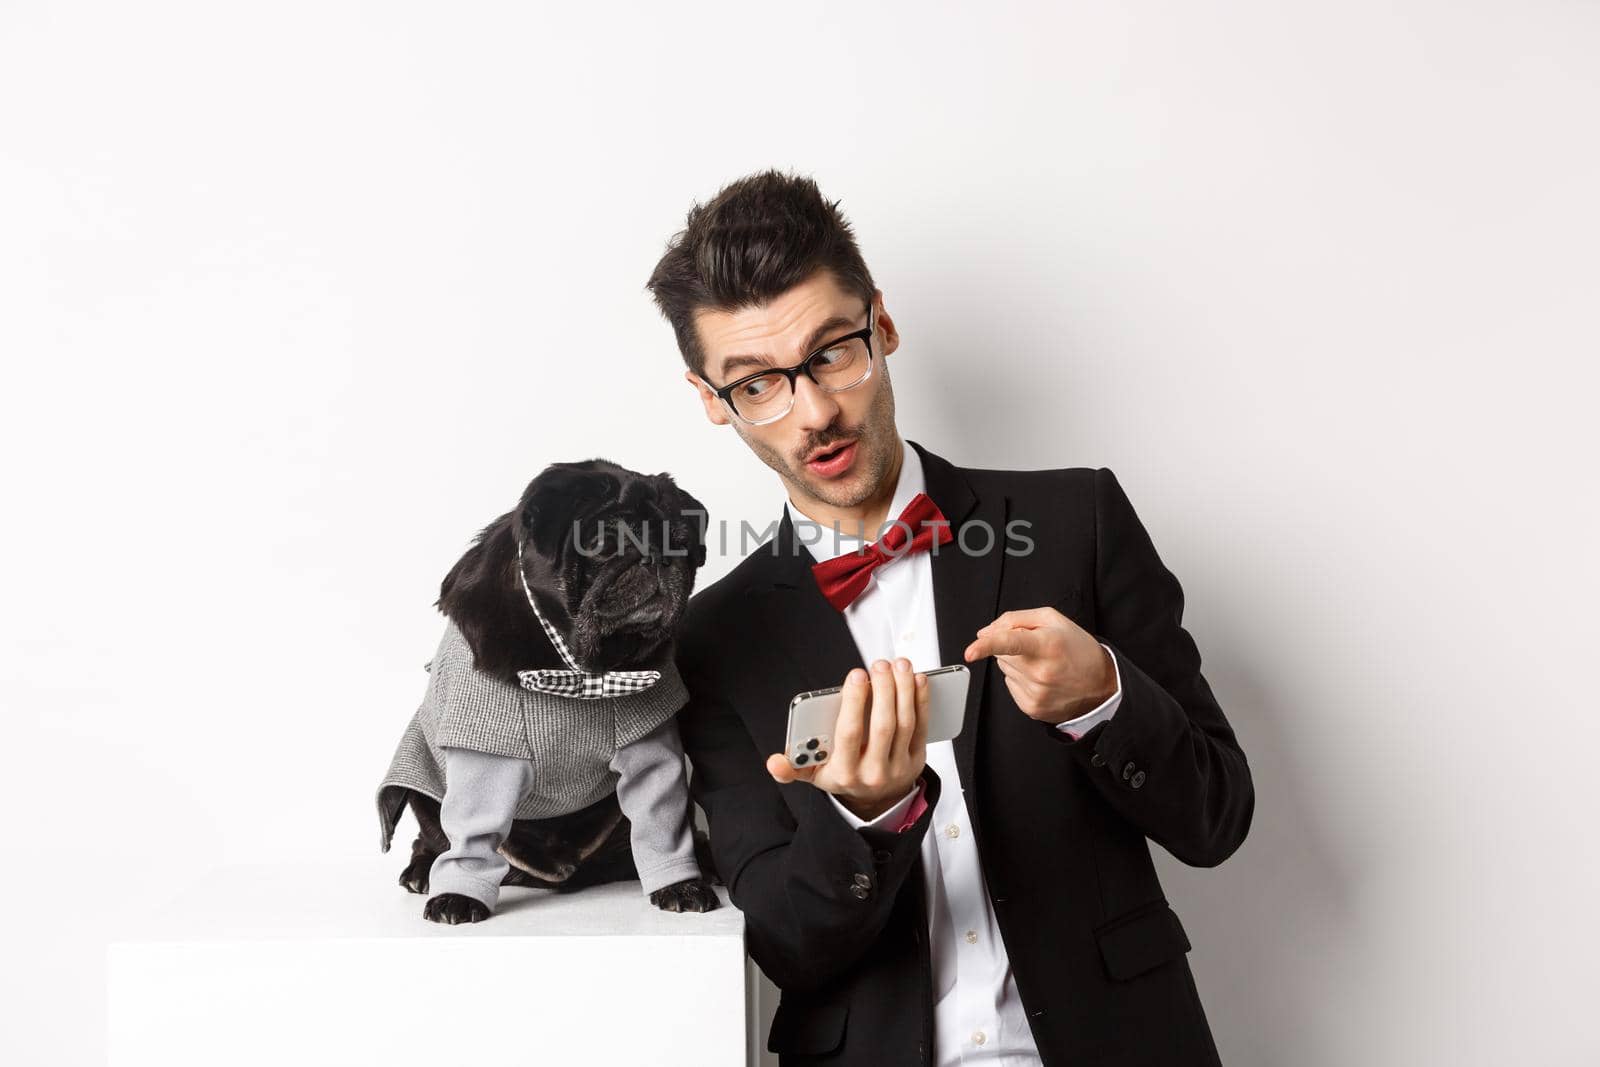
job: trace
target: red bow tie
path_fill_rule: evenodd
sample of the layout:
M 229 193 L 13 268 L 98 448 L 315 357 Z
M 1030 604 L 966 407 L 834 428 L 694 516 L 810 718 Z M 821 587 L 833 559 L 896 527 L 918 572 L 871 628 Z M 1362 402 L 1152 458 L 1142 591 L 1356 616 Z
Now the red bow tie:
M 863 546 L 859 549 L 812 565 L 812 572 L 825 598 L 841 613 L 864 590 L 874 569 L 901 557 L 952 540 L 954 535 L 942 512 L 927 494 L 919 492 L 909 503 L 895 524 L 889 525 L 878 541 Z M 915 532 L 913 536 L 907 533 L 908 527 Z

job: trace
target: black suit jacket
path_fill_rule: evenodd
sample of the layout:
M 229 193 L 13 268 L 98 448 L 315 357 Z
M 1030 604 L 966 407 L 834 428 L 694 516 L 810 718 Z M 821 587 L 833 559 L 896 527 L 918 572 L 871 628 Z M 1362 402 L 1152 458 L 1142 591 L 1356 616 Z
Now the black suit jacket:
M 985 544 L 979 521 L 995 532 L 992 551 L 968 555 L 951 540 L 931 563 L 941 663 L 958 663 L 976 630 L 1006 610 L 1052 605 L 1111 647 L 1121 674 L 1123 698 L 1114 716 L 1077 740 L 1020 712 L 991 658 L 973 664 L 963 730 L 953 744 L 989 893 L 1033 1035 L 1046 1065 L 1194 1065 L 1220 1062 L 1185 955 L 1191 945 L 1156 876 L 1147 838 L 1190 866 L 1216 866 L 1239 848 L 1252 818 L 1253 788 L 1245 756 L 1201 671 L 1197 646 L 1181 624 L 1183 595 L 1109 468 L 1011 471 L 958 468 L 914 442 L 922 458 L 928 494 L 975 553 Z M 677 657 L 691 697 L 678 719 L 692 768 L 691 791 L 706 813 L 715 862 L 746 922 L 746 949 L 782 992 L 767 1043 L 784 1064 L 930 1064 L 933 1038 L 931 978 L 919 849 L 944 782 L 925 768 L 927 811 L 904 833 L 849 827 L 822 792 L 802 781 L 779 786 L 763 767 L 767 754 L 783 751 L 788 701 L 798 691 L 837 685 L 862 660 L 843 616 L 823 599 L 786 515 L 772 539 L 690 600 Z M 1032 553 L 1007 555 L 1007 523 L 1021 520 Z

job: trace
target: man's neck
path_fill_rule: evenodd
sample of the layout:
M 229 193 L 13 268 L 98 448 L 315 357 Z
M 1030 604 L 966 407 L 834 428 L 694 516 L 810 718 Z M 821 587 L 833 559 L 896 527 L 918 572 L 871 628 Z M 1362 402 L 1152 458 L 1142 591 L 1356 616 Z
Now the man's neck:
M 792 485 L 789 500 L 790 508 L 799 513 L 796 518 L 808 519 L 832 530 L 836 524 L 841 536 L 872 540 L 888 519 L 888 514 L 904 464 L 904 445 L 896 434 L 894 463 L 870 499 L 855 507 L 840 508 L 803 494 L 804 506 L 796 502 Z

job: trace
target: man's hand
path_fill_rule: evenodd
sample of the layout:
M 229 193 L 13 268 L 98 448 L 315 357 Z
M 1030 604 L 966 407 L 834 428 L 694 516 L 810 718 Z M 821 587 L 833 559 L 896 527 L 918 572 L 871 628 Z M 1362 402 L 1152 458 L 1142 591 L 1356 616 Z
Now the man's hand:
M 1006 612 L 978 631 L 976 639 L 965 650 L 964 659 L 969 662 L 992 654 L 1018 707 L 1031 718 L 1054 725 L 1090 712 L 1116 693 L 1116 669 L 1110 655 L 1095 638 L 1051 606 Z
M 822 764 L 795 768 L 784 753 L 771 754 L 766 762 L 769 773 L 780 783 L 802 780 L 833 795 L 858 818 L 869 820 L 884 812 L 910 790 L 924 768 L 929 699 L 928 681 L 922 672 L 912 672 L 909 659 L 898 657 L 893 664 L 881 659 L 874 661 L 870 673 L 860 667 L 851 670 L 844 681 L 833 739 L 833 756 Z

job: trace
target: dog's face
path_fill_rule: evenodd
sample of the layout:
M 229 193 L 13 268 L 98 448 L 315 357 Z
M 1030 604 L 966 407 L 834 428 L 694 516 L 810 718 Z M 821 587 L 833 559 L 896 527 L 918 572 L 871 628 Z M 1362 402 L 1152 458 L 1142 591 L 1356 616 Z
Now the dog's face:
M 594 672 L 643 664 L 658 656 L 671 642 L 692 590 L 696 571 L 705 561 L 703 506 L 665 474 L 645 475 L 598 458 L 581 462 L 551 465 L 528 485 L 517 512 L 522 554 L 519 564 L 542 614 L 563 636 L 580 668 Z
M 706 561 L 704 535 L 707 518 L 703 506 L 665 474 L 645 475 L 599 458 L 551 465 L 528 484 L 516 509 L 487 526 L 443 581 L 438 606 L 457 623 L 472 648 L 476 666 L 514 684 L 518 669 L 561 666 L 527 602 L 531 594 L 545 620 L 560 633 L 581 669 L 591 672 L 658 665 L 667 655 L 692 590 L 696 571 Z M 544 662 L 530 659 L 543 652 Z

